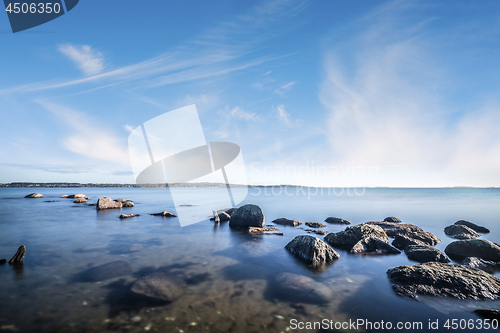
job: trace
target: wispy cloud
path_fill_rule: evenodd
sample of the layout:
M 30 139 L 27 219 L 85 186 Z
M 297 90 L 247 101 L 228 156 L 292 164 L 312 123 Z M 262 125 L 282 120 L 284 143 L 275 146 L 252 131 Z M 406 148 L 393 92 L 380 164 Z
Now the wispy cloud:
M 292 88 L 292 87 L 297 83 L 292 81 L 286 84 L 279 87 L 280 88 L 275 89 L 275 94 L 278 94 L 283 97 L 285 93 L 286 92 Z
M 238 106 L 235 107 L 231 109 L 221 110 L 218 113 L 223 116 L 230 118 L 234 118 L 247 121 L 257 121 L 260 117 L 254 113 L 247 112 Z
M 290 114 L 287 111 L 286 113 L 285 106 L 282 104 L 275 107 L 275 108 L 279 120 L 288 127 L 291 126 Z
M 104 70 L 104 62 L 103 55 L 99 52 L 93 49 L 88 45 L 80 45 L 64 44 L 59 46 L 59 50 L 76 64 L 84 74 L 89 75 L 94 75 L 99 73 Z

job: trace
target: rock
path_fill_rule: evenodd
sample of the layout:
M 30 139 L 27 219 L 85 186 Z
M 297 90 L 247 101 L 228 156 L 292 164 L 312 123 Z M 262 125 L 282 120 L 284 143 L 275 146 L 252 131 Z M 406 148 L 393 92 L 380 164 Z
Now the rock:
M 371 237 L 367 237 L 359 241 L 352 247 L 351 252 L 357 254 L 367 253 L 384 254 L 400 254 L 401 252 L 397 249 L 386 242 L 378 238 Z
M 225 208 L 227 209 L 222 209 L 217 211 L 218 214 L 225 213 L 229 215 L 230 216 L 238 209 L 236 208 Z
M 67 198 L 75 198 L 73 199 L 83 198 L 83 199 L 87 198 L 86 195 L 82 194 L 75 194 L 67 196 Z
M 150 215 L 158 216 L 169 217 L 177 217 L 177 216 L 169 212 L 165 211 L 158 213 L 151 213 Z
M 117 277 L 130 274 L 132 271 L 130 266 L 127 262 L 123 261 L 116 261 L 94 267 L 87 270 L 82 273 L 82 275 L 85 281 L 91 281 L 95 282 L 97 281 L 101 281 Z
M 6 263 L 8 261 L 5 259 L 1 259 L 0 261 L 0 265 L 2 265 Z
M 181 280 L 164 273 L 157 272 L 139 279 L 131 286 L 131 291 L 137 294 L 143 295 L 157 300 L 171 302 L 179 298 L 184 292 L 185 283 Z
M 425 243 L 425 244 L 433 246 L 439 243 L 441 240 L 430 232 L 426 232 L 422 229 L 412 224 L 405 224 L 390 222 L 368 222 L 365 224 L 375 225 L 379 226 L 385 231 L 387 235 L 391 237 L 395 237 L 399 235 L 403 235 L 408 237 L 419 240 Z
M 58 202 L 55 200 L 46 200 L 48 201 L 44 201 L 47 202 Z
M 382 221 L 387 222 L 399 223 L 403 221 L 402 220 L 396 217 L 392 216 L 391 217 L 387 217 Z
M 418 245 L 427 246 L 427 244 L 419 240 L 411 238 L 407 236 L 403 235 L 397 235 L 392 242 L 392 245 L 397 248 L 401 250 L 404 250 L 407 246 L 414 245 Z
M 306 235 L 297 236 L 285 246 L 285 249 L 307 261 L 314 265 L 319 264 L 326 262 L 330 262 L 336 259 L 340 258 L 340 255 L 320 239 L 312 236 Z
M 324 304 L 329 302 L 333 296 L 332 292 L 328 287 L 323 284 L 319 283 L 308 277 L 290 273 L 281 273 L 276 276 L 273 290 L 280 299 L 292 302 L 297 302 L 319 304 Z
M 499 310 L 487 309 L 478 309 L 473 312 L 475 313 L 481 317 L 484 318 L 492 320 L 498 320 L 499 323 L 500 321 L 500 312 Z M 498 327 L 498 322 L 497 325 Z
M 328 231 L 323 230 L 311 229 L 305 229 L 306 232 L 319 234 L 320 235 L 324 235 L 328 234 Z
M 88 204 L 88 206 L 97 206 L 97 203 L 91 203 L 93 204 Z
M 17 251 L 15 255 L 9 260 L 9 264 L 14 264 L 22 262 L 24 258 L 26 251 L 26 247 L 24 246 L 20 246 Z
M 25 198 L 43 198 L 43 195 L 39 193 L 32 193 L 30 194 L 25 196 Z
M 449 244 L 445 249 L 445 253 L 452 259 L 462 260 L 468 257 L 477 257 L 486 260 L 491 261 L 500 262 L 500 245 L 494 243 L 487 240 L 476 239 L 472 240 L 465 240 L 455 241 Z
M 453 224 L 458 225 L 462 225 L 466 226 L 475 231 L 481 233 L 490 233 L 490 231 L 488 228 L 481 226 L 478 225 L 469 221 L 464 220 L 460 220 L 456 222 Z
M 405 254 L 407 255 L 408 259 L 416 261 L 421 263 L 430 262 L 436 262 L 447 263 L 450 261 L 444 253 L 433 247 L 425 245 L 408 245 L 404 250 Z
M 248 233 L 255 235 L 261 235 L 265 234 L 270 235 L 277 235 L 281 236 L 285 235 L 277 228 L 273 227 L 266 227 L 262 228 L 258 227 L 249 227 Z
M 122 203 L 122 207 L 134 207 L 134 203 L 132 201 L 128 200 Z
M 271 222 L 281 225 L 285 225 L 294 226 L 292 227 L 298 226 L 302 224 L 303 223 L 296 220 L 285 218 L 279 218 L 274 220 Z
M 229 224 L 232 227 L 265 227 L 265 218 L 262 210 L 259 206 L 251 204 L 247 204 L 237 209 L 231 216 Z
M 222 222 L 229 221 L 231 217 L 230 215 L 224 212 L 220 212 L 220 213 L 218 212 L 219 221 Z M 213 221 L 215 220 L 215 217 L 213 217 L 211 218 L 209 219 Z
M 453 238 L 458 239 L 474 239 L 481 236 L 481 235 L 472 229 L 464 225 L 454 225 L 456 224 L 448 226 L 444 230 L 445 234 Z
M 393 288 L 398 295 L 415 298 L 419 295 L 442 296 L 451 297 L 461 299 L 473 299 L 477 300 L 490 299 L 500 299 L 500 280 L 492 275 L 481 270 L 453 264 L 431 262 L 412 266 L 403 266 L 392 268 L 387 271 L 388 276 L 393 285 Z
M 325 222 L 335 224 L 343 224 L 348 225 L 352 223 L 344 219 L 335 217 L 329 217 L 325 219 Z
M 387 234 L 383 230 L 383 229 L 375 225 L 366 224 L 356 225 L 357 226 L 348 227 L 343 231 L 335 233 L 329 233 L 325 238 L 326 242 L 333 246 L 348 247 L 350 248 L 363 239 L 370 237 L 377 238 L 387 243 L 388 239 Z
M 97 202 L 96 208 L 97 210 L 114 209 L 122 208 L 122 203 L 114 201 L 110 198 L 109 197 L 105 197 L 103 198 L 99 198 Z
M 315 222 L 305 222 L 305 226 L 306 225 L 312 228 L 319 228 L 326 227 L 326 225 L 321 223 Z
M 63 195 L 61 196 L 59 197 L 61 198 L 68 198 L 68 195 Z
M 84 198 L 79 198 L 75 200 L 74 203 L 85 203 L 88 201 Z
M 500 262 L 489 261 L 475 257 L 468 257 L 461 263 L 464 265 L 472 268 L 476 268 L 484 270 L 491 273 L 500 270 Z
M 129 218 L 133 217 L 140 216 L 139 214 L 121 214 L 119 217 L 120 219 Z
M 114 201 L 122 203 L 122 204 L 128 200 L 122 199 L 115 199 Z

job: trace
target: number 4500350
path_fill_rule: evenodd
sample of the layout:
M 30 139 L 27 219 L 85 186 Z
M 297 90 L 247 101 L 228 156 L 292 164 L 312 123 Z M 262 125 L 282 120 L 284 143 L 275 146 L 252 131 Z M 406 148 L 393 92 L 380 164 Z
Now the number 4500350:
M 6 9 L 7 12 L 16 14 L 21 13 L 25 14 L 29 13 L 33 14 L 38 13 L 42 14 L 43 13 L 49 14 L 52 13 L 59 13 L 61 10 L 61 5 L 58 3 L 13 3 L 9 3 Z

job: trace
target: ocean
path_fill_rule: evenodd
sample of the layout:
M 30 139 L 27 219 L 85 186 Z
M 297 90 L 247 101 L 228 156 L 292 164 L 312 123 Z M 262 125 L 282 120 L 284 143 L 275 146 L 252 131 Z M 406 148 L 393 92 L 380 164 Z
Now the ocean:
M 480 319 L 471 311 L 483 308 L 500 309 L 500 301 L 461 301 L 444 298 L 422 297 L 419 301 L 397 296 L 392 289 L 385 271 L 392 267 L 417 264 L 407 259 L 406 255 L 353 255 L 347 251 L 336 249 L 341 257 L 323 270 L 315 270 L 285 250 L 284 246 L 297 235 L 306 234 L 306 226 L 293 227 L 276 225 L 285 235 L 253 235 L 230 229 L 228 223 L 215 224 L 208 220 L 212 212 L 206 211 L 207 220 L 181 228 L 177 219 L 148 215 L 165 210 L 176 214 L 168 189 L 126 188 L 2 188 L 0 192 L 0 259 L 10 259 L 20 245 L 26 245 L 27 252 L 22 266 L 0 265 L 0 330 L 26 332 L 286 332 L 371 331 L 375 332 L 398 331 L 394 329 L 361 326 L 353 331 L 353 326 L 335 327 L 335 323 L 347 323 L 360 320 L 373 323 L 422 323 L 422 327 L 408 325 L 406 331 L 450 331 L 442 325 L 448 320 L 466 321 Z M 371 221 L 380 221 L 389 216 L 395 216 L 434 234 L 442 240 L 436 247 L 442 251 L 453 239 L 445 235 L 443 229 L 461 218 L 490 228 L 491 232 L 480 237 L 500 243 L 500 189 L 445 188 L 441 189 L 407 189 L 373 188 L 339 191 L 289 190 L 250 187 L 248 196 L 242 204 L 251 203 L 262 207 L 267 225 L 277 218 L 286 217 L 305 222 L 322 222 L 329 216 L 341 217 L 355 224 Z M 183 279 L 186 283 L 183 295 L 172 303 L 161 303 L 132 293 L 129 288 L 137 279 L 159 269 Z M 301 302 L 276 293 L 275 277 L 283 271 L 306 276 L 328 287 L 333 293 L 328 303 Z M 82 274 L 90 268 L 114 261 L 126 261 L 133 269 L 127 274 L 97 282 L 82 280 Z M 134 201 L 136 207 L 102 211 L 59 196 L 81 192 L 91 198 L 88 203 L 95 203 L 99 197 L 124 198 Z M 185 205 L 190 205 L 189 198 L 193 190 L 212 198 L 228 194 L 225 188 L 184 188 Z M 328 232 L 338 232 L 346 227 L 324 223 Z M 44 199 L 24 199 L 31 192 L 43 193 Z M 429 330 L 428 324 L 438 320 L 439 330 Z M 121 213 L 141 215 L 133 218 L 119 219 Z M 197 206 L 188 206 L 197 214 Z M 307 325 L 300 330 L 297 323 Z

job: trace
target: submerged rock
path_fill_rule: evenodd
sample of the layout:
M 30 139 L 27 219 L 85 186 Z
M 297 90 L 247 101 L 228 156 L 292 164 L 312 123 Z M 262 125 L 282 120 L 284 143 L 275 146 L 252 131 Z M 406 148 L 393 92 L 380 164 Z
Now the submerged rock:
M 320 304 L 328 303 L 332 298 L 332 291 L 326 286 L 313 280 L 309 277 L 290 273 L 281 273 L 276 276 L 273 291 L 280 299 L 293 302 Z
M 453 224 L 458 225 L 463 225 L 468 227 L 477 232 L 482 233 L 490 233 L 490 231 L 488 228 L 481 226 L 478 225 L 469 221 L 464 220 L 460 220 L 456 222 Z
M 474 239 L 481 236 L 481 235 L 472 229 L 464 225 L 454 225 L 456 224 L 448 226 L 444 230 L 445 234 L 453 238 L 458 239 Z
M 307 235 L 298 235 L 284 247 L 286 249 L 297 256 L 313 264 L 314 265 L 326 262 L 330 262 L 336 259 L 340 258 L 340 255 L 319 238 Z
M 420 263 L 431 262 L 438 262 L 447 263 L 450 261 L 444 253 L 433 247 L 425 245 L 408 245 L 404 250 L 405 254 L 407 255 L 408 259 L 420 262 Z
M 130 266 L 127 262 L 123 261 L 115 261 L 109 263 L 97 266 L 89 269 L 83 272 L 82 275 L 83 280 L 96 282 L 97 281 L 101 281 L 121 276 L 130 274 L 132 271 Z
M 25 198 L 43 198 L 43 195 L 39 193 L 32 193 L 30 194 L 25 196 Z
M 412 266 L 403 266 L 392 268 L 387 271 L 387 275 L 392 283 L 394 291 L 401 296 L 405 296 L 414 298 L 420 295 L 441 296 L 462 299 L 473 299 L 477 300 L 488 299 L 500 299 L 500 280 L 492 275 L 481 270 L 453 264 L 431 262 Z
M 280 231 L 280 229 L 273 227 L 266 227 L 262 228 L 258 227 L 249 227 L 248 231 L 250 234 L 257 235 L 277 235 L 281 236 L 285 235 Z
M 428 245 L 433 246 L 437 244 L 441 241 L 438 237 L 429 232 L 427 232 L 420 228 L 412 224 L 405 224 L 390 222 L 367 222 L 367 224 L 376 225 L 380 227 L 385 231 L 387 235 L 391 237 L 395 237 L 399 235 L 419 240 Z
M 140 216 L 139 214 L 121 214 L 119 217 L 120 219 L 129 218 L 133 217 Z
M 343 224 L 348 225 L 352 223 L 344 219 L 335 217 L 329 217 L 325 219 L 325 222 L 335 224 Z
M 171 302 L 179 298 L 184 292 L 185 282 L 180 279 L 171 276 L 165 273 L 157 272 L 138 279 L 131 287 L 131 291 L 137 294 L 143 295 L 157 300 Z
M 326 227 L 326 225 L 318 222 L 305 222 L 305 226 L 306 225 L 312 228 L 319 228 Z
M 1 259 L 0 261 L 0 265 L 2 265 L 6 263 L 8 261 L 5 259 Z
M 497 320 L 500 322 L 500 312 L 499 310 L 487 309 L 478 309 L 473 312 L 475 313 L 481 317 L 492 320 L 496 319 Z
M 219 221 L 222 222 L 229 221 L 231 217 L 230 215 L 225 212 L 218 212 L 217 210 L 218 218 L 219 216 Z M 211 217 L 213 218 L 210 218 L 211 221 L 215 221 L 215 217 Z
M 88 201 L 84 198 L 79 198 L 75 200 L 74 203 L 85 203 Z
M 114 201 L 110 198 L 109 197 L 105 197 L 103 198 L 99 198 L 97 202 L 96 209 L 98 210 L 113 209 L 117 209 L 122 208 L 122 203 Z
M 261 228 L 265 226 L 265 218 L 262 210 L 259 206 L 251 204 L 247 204 L 237 209 L 231 216 L 229 224 L 232 227 L 261 227 Z
M 285 218 L 279 218 L 272 221 L 272 222 L 276 224 L 282 225 L 286 225 L 293 226 L 293 227 L 298 226 L 302 224 L 303 223 L 296 220 Z
M 382 221 L 387 222 L 399 223 L 403 221 L 402 220 L 396 217 L 392 216 L 391 217 L 387 217 Z
M 487 240 L 475 239 L 473 240 L 467 240 L 455 241 L 451 243 L 445 248 L 445 252 L 449 257 L 453 259 L 462 260 L 468 257 L 477 257 L 482 259 L 491 261 L 500 262 L 500 245 L 494 243 Z
M 472 268 L 476 268 L 484 270 L 488 272 L 494 272 L 500 270 L 500 262 L 489 261 L 475 257 L 468 257 L 461 263 L 464 265 Z
M 151 213 L 150 215 L 158 216 L 169 217 L 177 217 L 177 216 L 169 212 L 165 211 L 158 213 Z
M 411 238 L 407 236 L 403 235 L 397 235 L 392 242 L 392 245 L 401 250 L 403 250 L 407 247 L 412 245 L 416 245 L 427 246 L 427 244 L 419 240 Z
M 134 203 L 132 201 L 128 200 L 126 202 L 125 200 L 122 204 L 122 207 L 134 207 Z
M 26 247 L 24 246 L 20 246 L 17 251 L 15 255 L 9 260 L 9 264 L 14 264 L 22 262 L 25 256 L 26 251 Z
M 352 247 L 351 252 L 357 254 L 367 253 L 378 254 L 400 254 L 401 252 L 397 249 L 386 242 L 378 238 L 370 237 L 366 237 L 368 238 L 364 238 L 358 242 Z
M 377 238 L 387 243 L 389 238 L 382 228 L 375 225 L 366 224 L 356 225 L 357 226 L 348 227 L 343 231 L 335 233 L 330 233 L 325 237 L 325 241 L 334 246 L 347 247 L 351 247 L 363 239 L 370 237 Z

